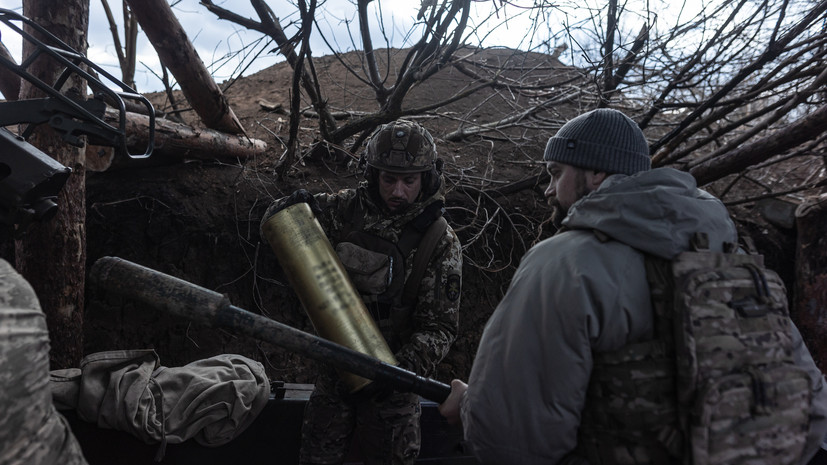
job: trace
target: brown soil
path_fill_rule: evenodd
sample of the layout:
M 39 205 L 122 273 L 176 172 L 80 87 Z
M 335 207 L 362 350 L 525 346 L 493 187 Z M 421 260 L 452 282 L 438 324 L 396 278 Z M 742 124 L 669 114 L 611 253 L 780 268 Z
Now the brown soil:
M 316 193 L 354 186 L 361 178 L 354 163 L 344 164 L 329 160 L 298 160 L 281 181 L 273 174 L 288 136 L 287 119 L 283 111 L 265 109 L 274 103 L 288 109 L 291 71 L 283 63 L 236 81 L 224 94 L 251 137 L 266 141 L 270 148 L 265 158 L 252 160 L 189 161 L 150 167 L 112 170 L 88 175 L 88 265 L 103 256 L 118 256 L 227 295 L 235 305 L 308 332 L 313 330 L 267 244 L 260 239 L 258 229 L 262 214 L 271 201 L 301 187 Z M 578 112 L 576 102 L 550 109 L 528 126 L 456 143 L 442 139 L 463 120 L 493 121 L 516 101 L 507 93 L 487 91 L 439 110 L 439 116 L 433 114 L 418 120 L 434 134 L 447 176 L 447 217 L 465 246 L 460 334 L 451 352 L 440 366 L 436 378 L 446 382 L 455 377 L 467 379 L 482 327 L 503 294 L 524 250 L 551 233 L 544 223 L 549 211 L 542 194 L 545 185 L 534 184 L 507 195 L 496 195 L 493 190 L 542 174 L 540 160 L 544 143 L 553 130 L 535 127 L 565 120 Z M 221 353 L 239 353 L 263 362 L 272 379 L 305 384 L 314 380 L 314 362 L 270 344 L 239 337 L 219 329 L 211 329 L 90 289 L 85 319 L 85 353 L 116 349 L 155 348 L 165 365 L 174 366 Z M 326 95 L 335 110 L 376 111 L 376 101 L 366 87 L 345 73 L 341 65 L 330 56 L 316 59 L 317 71 L 327 85 Z M 412 93 L 406 107 L 421 106 L 463 89 L 471 82 L 467 76 L 449 68 Z M 789 234 L 782 232 L 762 246 L 768 255 L 782 257 L 789 253 Z M 316 139 L 316 121 L 309 120 L 301 127 L 304 148 Z M 548 58 L 521 54 L 518 69 L 534 67 Z M 485 59 L 505 60 L 509 52 L 494 50 Z M 164 96 L 154 94 L 151 98 L 161 106 Z M 183 115 L 190 123 L 197 124 L 191 112 Z M 518 135 L 519 145 L 509 141 Z

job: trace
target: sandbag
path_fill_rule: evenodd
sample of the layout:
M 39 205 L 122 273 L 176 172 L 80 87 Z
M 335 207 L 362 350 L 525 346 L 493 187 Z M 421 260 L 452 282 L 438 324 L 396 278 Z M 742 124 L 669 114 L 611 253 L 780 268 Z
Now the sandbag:
M 218 446 L 228 442 L 240 434 L 252 423 L 269 399 L 270 384 L 260 363 L 239 355 L 225 354 L 193 362 L 182 367 L 161 367 L 158 355 L 152 350 L 122 350 L 96 353 L 83 358 L 79 369 L 59 370 L 51 372 L 53 403 L 59 408 L 76 410 L 79 417 L 102 428 L 125 431 L 147 443 L 178 443 L 192 439 L 205 446 Z

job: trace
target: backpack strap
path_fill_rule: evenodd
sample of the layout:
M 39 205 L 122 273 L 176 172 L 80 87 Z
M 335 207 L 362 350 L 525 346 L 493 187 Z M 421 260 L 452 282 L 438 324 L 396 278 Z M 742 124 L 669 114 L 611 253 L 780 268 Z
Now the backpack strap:
M 672 305 L 671 301 L 675 292 L 670 260 L 648 254 L 638 249 L 642 256 L 652 307 L 653 339 L 629 343 L 618 349 L 607 352 L 594 352 L 592 370 L 578 433 L 577 453 L 594 465 L 619 465 L 625 463 L 654 465 L 679 463 L 684 451 L 683 437 L 678 427 L 679 420 L 676 410 L 675 390 L 672 376 L 675 370 Z M 614 240 L 605 233 L 591 229 L 594 235 L 601 243 Z M 636 451 L 633 460 L 625 461 L 631 451 Z
M 674 298 L 675 286 L 671 268 L 671 261 L 644 252 L 644 263 L 647 281 L 649 285 L 650 297 L 653 309 L 653 326 L 655 337 L 659 338 L 671 347 L 674 343 L 673 326 L 673 315 L 671 310 Z
M 419 287 L 430 260 L 434 252 L 437 245 L 447 229 L 448 225 L 444 217 L 440 215 L 428 228 L 424 235 L 419 242 L 419 246 L 414 256 L 413 266 L 412 271 L 405 283 L 402 294 L 402 302 L 405 304 L 414 302 L 417 296 Z

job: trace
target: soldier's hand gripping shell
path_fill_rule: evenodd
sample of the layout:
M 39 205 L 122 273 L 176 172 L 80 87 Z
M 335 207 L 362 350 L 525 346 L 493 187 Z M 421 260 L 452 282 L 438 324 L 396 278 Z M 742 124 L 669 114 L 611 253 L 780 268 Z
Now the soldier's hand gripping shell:
M 262 218 L 260 225 L 264 225 L 272 216 L 290 206 L 300 203 L 307 203 L 310 207 L 314 215 L 320 215 L 322 211 L 315 197 L 311 193 L 304 189 L 298 189 L 290 195 L 274 201 L 268 208 Z

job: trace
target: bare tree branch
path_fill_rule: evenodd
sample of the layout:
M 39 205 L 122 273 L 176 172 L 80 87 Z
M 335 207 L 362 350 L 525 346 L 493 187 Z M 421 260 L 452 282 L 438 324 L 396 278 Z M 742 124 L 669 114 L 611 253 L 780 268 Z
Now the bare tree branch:
M 251 0 L 251 3 L 259 16 L 260 22 L 255 22 L 216 5 L 210 0 L 201 0 L 200 3 L 221 19 L 225 19 L 252 30 L 262 32 L 275 40 L 279 50 L 293 69 L 301 69 L 300 80 L 302 87 L 308 95 L 320 118 L 324 123 L 322 129 L 325 135 L 336 128 L 335 120 L 329 113 L 317 82 L 303 68 L 297 68 L 302 61 L 296 53 L 292 40 L 285 34 L 280 22 L 267 4 L 262 0 Z
M 121 44 L 117 23 L 109 5 L 108 0 L 101 0 L 110 29 L 111 35 L 113 39 L 115 51 L 120 65 L 122 76 L 122 81 L 134 90 L 135 86 L 134 78 L 136 58 L 137 28 L 137 20 L 131 13 L 127 2 L 123 0 L 124 40 L 124 45 Z
M 197 54 L 181 25 L 175 17 L 168 3 L 164 0 L 127 0 L 134 14 L 162 61 L 176 77 L 181 88 L 193 108 L 207 127 L 230 133 L 245 133 L 244 129 Z
M 754 61 L 739 71 L 723 86 L 688 115 L 666 135 L 653 145 L 652 149 L 655 153 L 653 157 L 653 162 L 658 163 L 670 152 L 690 136 L 684 130 L 688 125 L 701 116 L 703 112 L 714 105 L 736 87 L 740 82 L 772 60 L 778 57 L 789 43 L 810 27 L 827 9 L 827 0 L 821 0 L 801 21 L 782 36 L 768 44 L 764 52 Z
M 695 177 L 699 184 L 703 185 L 761 162 L 814 138 L 822 134 L 827 123 L 827 104 L 816 111 L 784 129 L 728 152 L 727 154 L 718 156 L 690 169 L 689 172 Z

